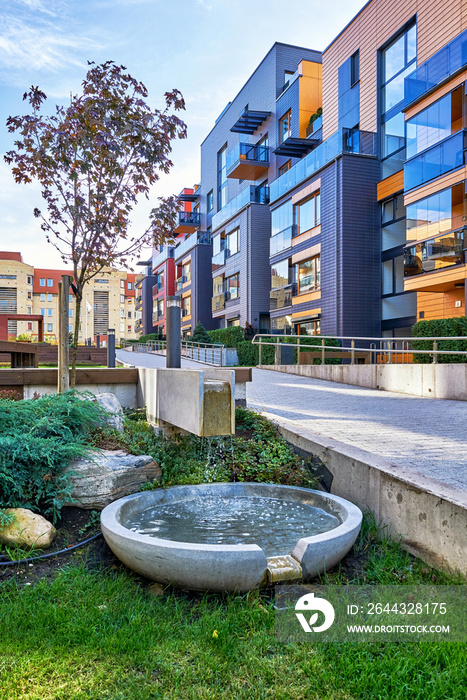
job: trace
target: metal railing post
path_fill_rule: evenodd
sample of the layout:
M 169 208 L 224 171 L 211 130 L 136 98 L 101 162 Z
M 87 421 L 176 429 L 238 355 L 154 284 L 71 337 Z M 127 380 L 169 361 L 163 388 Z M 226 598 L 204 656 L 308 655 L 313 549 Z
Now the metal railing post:
M 351 364 L 354 365 L 355 363 L 355 342 L 352 338 L 351 343 Z
M 321 364 L 324 365 L 325 363 L 325 348 L 324 339 L 322 339 L 321 354 Z
M 261 367 L 262 357 L 262 339 L 260 336 L 259 341 L 259 361 L 258 363 Z
M 433 363 L 436 364 L 438 363 L 438 354 L 437 356 L 438 344 L 436 340 L 434 341 L 433 342 L 433 352 L 434 350 L 433 357 Z

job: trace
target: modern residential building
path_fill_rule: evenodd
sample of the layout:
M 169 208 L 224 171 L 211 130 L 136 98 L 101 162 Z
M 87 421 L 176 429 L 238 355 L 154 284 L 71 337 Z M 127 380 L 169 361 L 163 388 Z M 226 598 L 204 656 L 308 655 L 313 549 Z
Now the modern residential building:
M 467 198 L 467 14 L 464 0 L 449 0 L 443 5 L 420 4 L 419 0 L 397 0 L 392 6 L 384 0 L 370 0 L 323 52 L 276 43 L 221 114 L 201 146 L 201 182 L 196 188 L 183 190 L 177 244 L 157 252 L 156 265 L 174 265 L 175 293 L 182 297 L 183 333 L 188 334 L 199 319 L 206 327 L 248 324 L 263 332 L 385 337 L 409 336 L 416 320 L 465 315 L 466 298 Z M 208 262 L 212 240 L 211 273 Z
M 0 313 L 35 314 L 44 316 L 44 340 L 54 343 L 58 340 L 58 284 L 64 274 L 72 275 L 71 271 L 35 268 L 22 262 L 21 252 L 0 252 Z M 135 323 L 135 274 L 112 269 L 105 269 L 94 278 L 85 286 L 81 310 L 79 342 L 83 343 L 88 339 L 94 339 L 98 334 L 105 343 L 108 328 L 114 328 L 117 341 L 136 338 Z M 23 334 L 34 340 L 38 337 L 36 325 L 33 321 L 9 321 L 9 336 L 13 338 Z M 69 333 L 74 332 L 74 322 L 76 310 L 75 298 L 70 288 L 69 307 Z
M 321 52 L 276 42 L 239 92 L 225 108 L 201 146 L 201 175 L 200 196 L 202 229 L 211 233 L 213 249 L 212 266 L 212 316 L 220 327 L 249 324 L 258 330 L 267 331 L 270 327 L 270 283 L 269 242 L 271 231 L 271 216 L 269 208 L 270 183 L 289 167 L 294 153 L 304 154 L 312 149 L 313 141 L 306 139 L 306 130 L 311 116 L 321 104 Z

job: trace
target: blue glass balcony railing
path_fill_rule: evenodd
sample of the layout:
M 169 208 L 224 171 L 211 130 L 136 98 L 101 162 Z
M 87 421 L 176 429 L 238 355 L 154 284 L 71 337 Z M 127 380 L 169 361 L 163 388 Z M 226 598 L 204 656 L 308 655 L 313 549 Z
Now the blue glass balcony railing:
M 174 249 L 173 258 L 178 259 L 184 255 L 198 244 L 203 245 L 207 245 L 211 244 L 211 238 L 209 233 L 205 231 L 199 231 L 194 233 L 189 236 Z
M 439 83 L 448 78 L 454 73 L 467 65 L 467 30 L 464 31 L 416 69 L 415 71 L 405 78 L 404 85 L 404 102 L 406 107 L 439 84 Z
M 291 189 L 326 165 L 342 153 L 349 153 L 358 155 L 377 156 L 377 150 L 376 133 L 350 129 L 340 129 L 324 141 L 283 175 L 270 184 L 270 197 L 271 201 L 277 200 Z
M 291 226 L 286 229 L 276 234 L 270 238 L 270 255 L 271 257 L 292 246 L 292 240 L 294 233 L 294 226 Z
M 416 188 L 429 181 L 464 165 L 464 152 L 467 148 L 467 130 L 461 130 L 406 162 L 404 166 L 404 186 L 406 191 Z
M 288 307 L 292 305 L 292 298 L 296 295 L 297 291 L 297 286 L 295 283 L 287 286 L 271 290 L 270 293 L 270 311 L 275 311 L 275 310 Z
M 224 265 L 225 261 L 228 256 L 228 252 L 226 249 L 222 249 L 222 250 L 212 257 L 212 265 L 214 269 L 215 269 Z
M 152 263 L 152 268 L 154 272 L 158 267 L 169 258 L 173 257 L 173 250 L 174 250 L 173 246 L 165 245 L 158 253 L 153 256 Z
M 269 147 L 267 146 L 244 143 L 240 143 L 227 155 L 226 162 L 226 169 L 227 175 L 240 164 L 255 163 L 266 168 L 269 166 Z
M 243 208 L 249 204 L 253 203 L 260 204 L 269 204 L 269 187 L 263 186 L 249 186 L 242 191 L 239 195 L 229 202 L 219 211 L 212 217 L 212 230 L 214 231 L 223 225 L 227 221 L 234 216 Z
M 404 248 L 404 277 L 413 277 L 419 275 L 444 269 L 456 265 L 465 263 L 465 255 L 464 251 L 467 244 L 467 229 L 463 228 L 426 241 L 420 242 Z
M 178 226 L 189 226 L 195 227 L 200 225 L 200 216 L 199 212 L 179 212 L 179 219 Z

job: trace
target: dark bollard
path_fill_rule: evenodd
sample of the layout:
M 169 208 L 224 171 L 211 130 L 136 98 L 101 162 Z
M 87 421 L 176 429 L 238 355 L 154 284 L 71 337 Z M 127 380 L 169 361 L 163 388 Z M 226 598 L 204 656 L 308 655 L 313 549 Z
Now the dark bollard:
M 166 364 L 166 368 L 181 368 L 181 301 L 179 297 L 175 296 L 168 296 L 166 301 L 167 335 Z
M 107 366 L 110 368 L 115 368 L 115 329 L 108 329 L 107 336 L 108 340 L 107 347 Z
M 100 348 L 100 334 L 98 334 L 94 337 L 96 337 L 96 347 L 99 348 Z

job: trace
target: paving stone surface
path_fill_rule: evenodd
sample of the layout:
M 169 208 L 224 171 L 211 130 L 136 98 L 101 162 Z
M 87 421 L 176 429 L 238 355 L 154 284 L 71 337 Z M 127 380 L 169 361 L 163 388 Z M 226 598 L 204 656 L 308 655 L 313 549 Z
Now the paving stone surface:
M 414 469 L 428 476 L 461 489 L 467 489 L 467 402 L 425 398 L 341 384 L 267 370 L 253 369 L 253 382 L 247 384 L 247 400 L 248 406 L 294 423 L 301 432 L 315 436 L 321 435 L 391 459 L 396 464 Z M 137 366 L 165 366 L 165 357 L 117 351 L 118 358 Z M 182 366 L 201 368 L 199 363 L 182 360 Z

